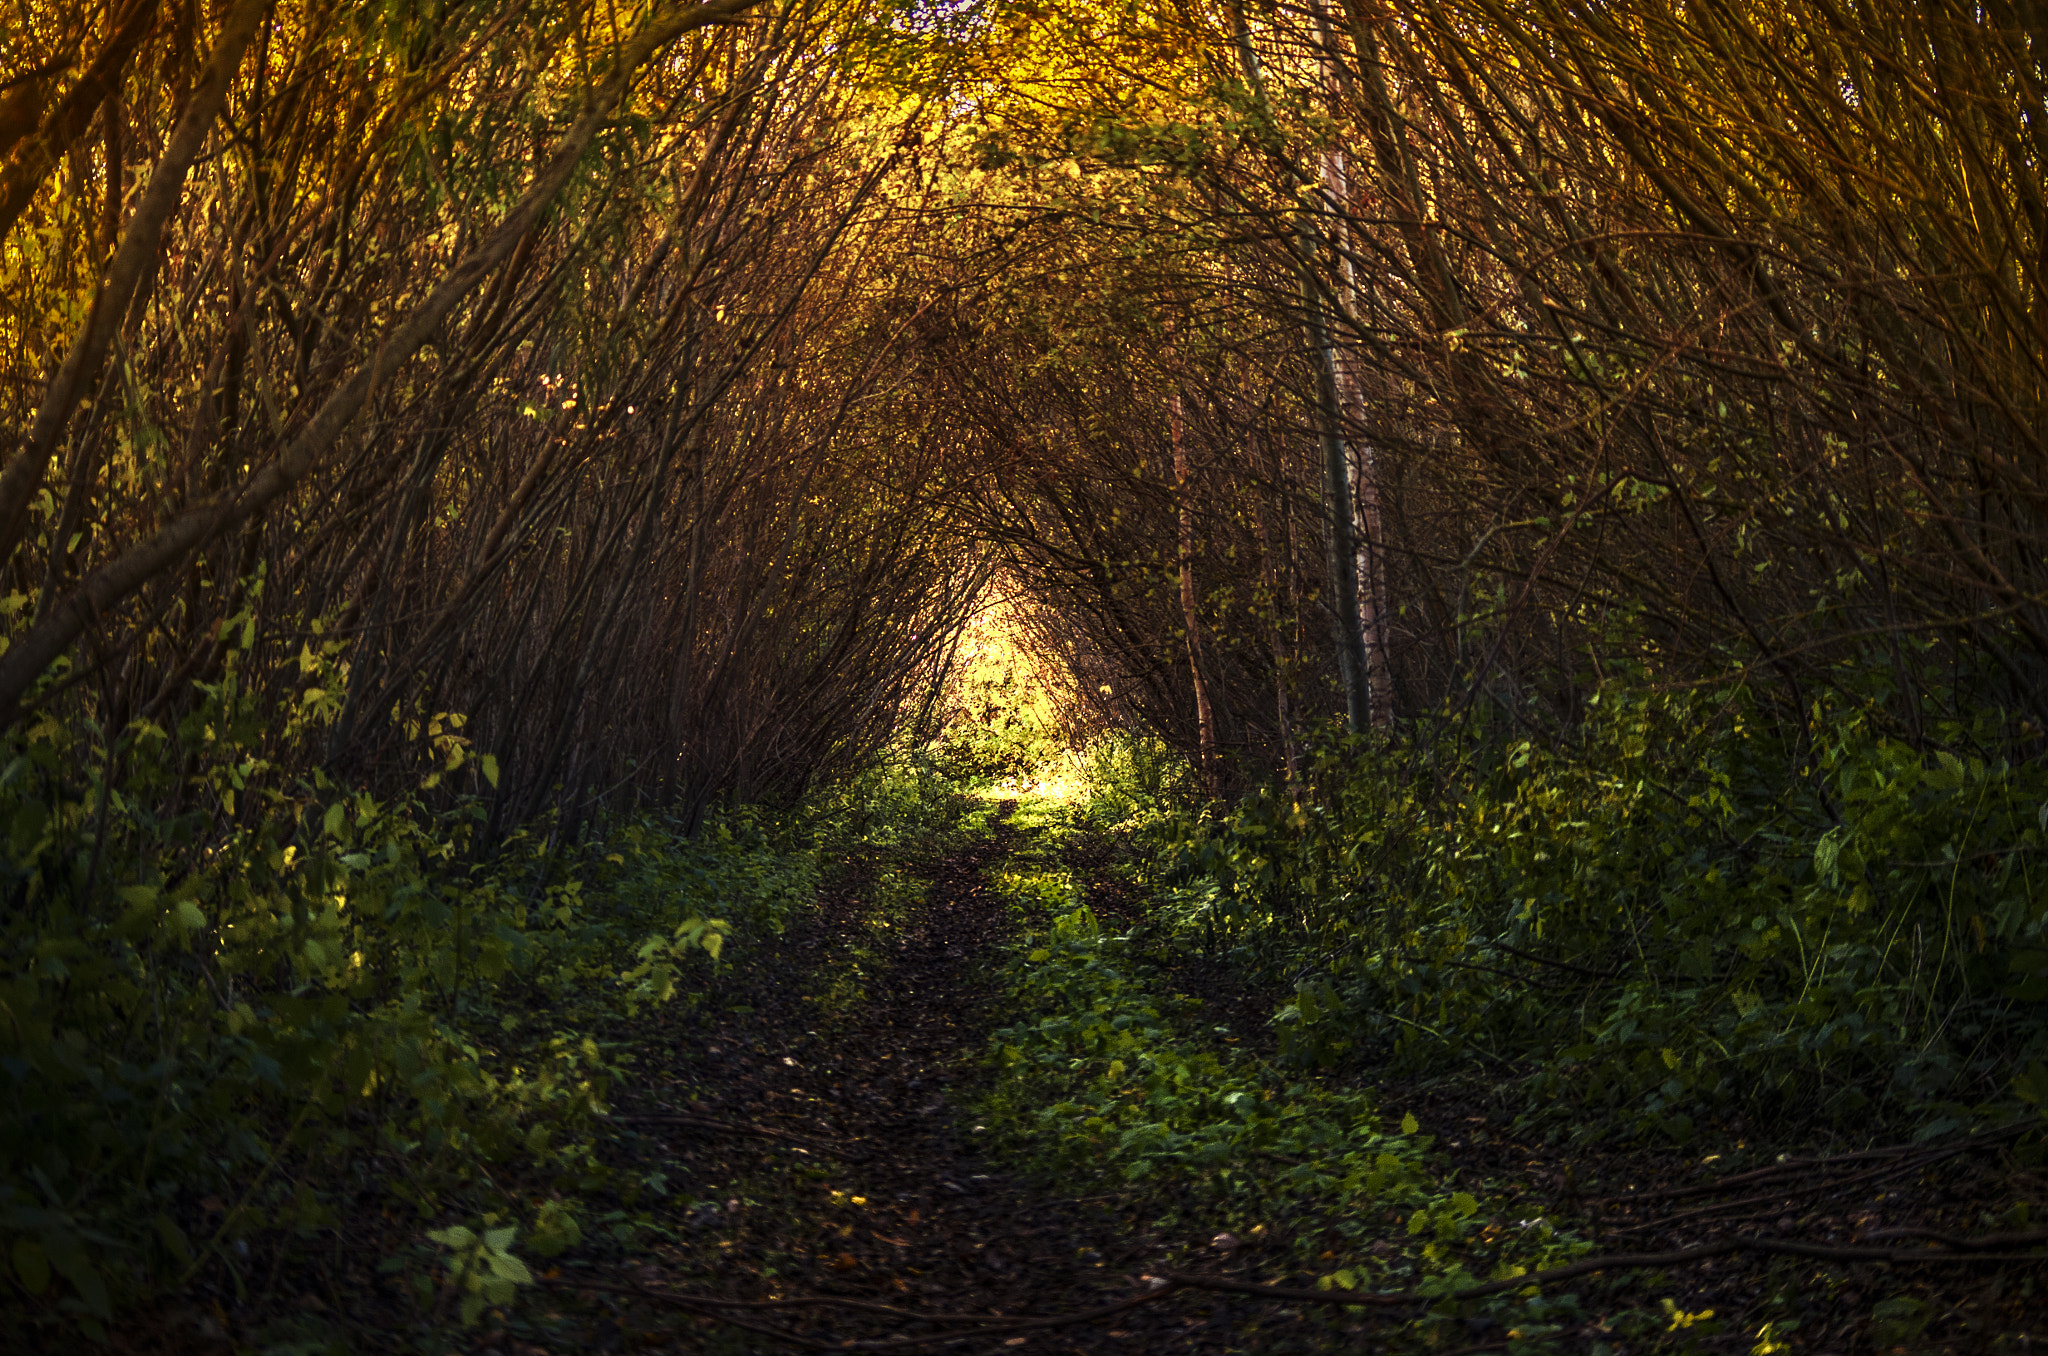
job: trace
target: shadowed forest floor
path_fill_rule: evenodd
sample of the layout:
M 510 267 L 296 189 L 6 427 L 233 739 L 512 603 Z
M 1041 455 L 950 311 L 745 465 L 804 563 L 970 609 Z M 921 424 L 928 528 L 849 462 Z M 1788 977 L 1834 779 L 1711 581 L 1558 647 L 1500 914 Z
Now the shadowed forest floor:
M 834 893 L 815 922 L 744 965 L 715 1006 L 662 1022 L 647 1051 L 648 1081 L 618 1095 L 615 1119 L 632 1128 L 617 1146 L 724 1200 L 703 1208 L 642 1266 L 603 1282 L 652 1292 L 717 1290 L 735 1299 L 791 1293 L 865 1301 L 899 1310 L 972 1316 L 971 1323 L 910 1324 L 905 1317 L 850 1309 L 728 1310 L 720 1321 L 638 1295 L 585 1287 L 563 1275 L 565 1323 L 550 1352 L 675 1343 L 680 1349 L 740 1352 L 808 1345 L 829 1349 L 987 1324 L 1002 1332 L 961 1338 L 954 1350 L 1129 1351 L 1322 1350 L 1328 1334 L 1292 1332 L 1303 1316 L 1221 1296 L 1182 1296 L 1054 1330 L 1015 1332 L 1014 1322 L 1122 1306 L 1147 1289 L 1141 1277 L 1187 1257 L 1184 1242 L 1162 1237 L 1115 1192 L 1076 1199 L 983 1154 L 969 1104 L 989 1040 L 994 966 L 1017 920 L 986 880 L 1019 835 L 1004 823 L 990 836 L 930 866 L 929 895 L 894 918 L 878 913 L 858 887 Z
M 1315 1219 L 1276 1217 L 1268 1237 L 1219 1250 L 1215 1229 L 1161 1210 L 1173 1203 L 1112 1178 L 1059 1181 L 982 1150 L 988 1131 L 974 1119 L 1017 911 L 988 882 L 1024 838 L 1005 808 L 992 833 L 926 865 L 928 891 L 891 909 L 859 879 L 832 893 L 813 921 L 732 965 L 711 1004 L 649 1016 L 640 1034 L 642 1079 L 615 1091 L 611 1152 L 700 1202 L 669 1217 L 670 1236 L 629 1256 L 585 1255 L 547 1273 L 553 1296 L 520 1306 L 518 1320 L 467 1340 L 465 1350 L 509 1356 L 636 1350 L 735 1352 L 804 1349 L 1201 1353 L 1400 1349 L 1477 1352 L 1531 1347 L 1480 1312 L 1426 1333 L 1404 1329 L 1405 1315 L 1177 1289 L 1150 1300 L 1158 1276 L 1190 1273 L 1255 1284 L 1312 1285 L 1293 1241 L 1316 1230 Z M 1447 1174 L 1492 1186 L 1531 1215 L 1576 1221 L 1600 1254 L 1657 1254 L 1763 1231 L 1809 1255 L 1744 1253 L 1583 1281 L 1584 1320 L 1553 1336 L 1551 1350 L 1902 1352 L 2027 1351 L 2038 1282 L 2027 1262 L 1906 1267 L 1854 1260 L 1850 1243 L 1984 1233 L 1983 1216 L 2027 1186 L 1996 1148 L 1959 1155 L 1935 1145 L 1828 1161 L 1828 1146 L 1724 1145 L 1720 1154 L 1562 1152 L 1519 1140 L 1482 1084 L 1381 1089 L 1434 1128 Z M 1205 1019 L 1264 1043 L 1272 1000 L 1239 988 L 1227 967 L 1183 962 L 1158 977 L 1200 997 Z M 1104 844 L 1078 839 L 1063 850 L 1106 922 L 1140 922 L 1127 888 L 1106 871 Z M 1409 1243 L 1403 1211 L 1390 1212 L 1378 1252 Z M 1649 1312 L 1653 1331 L 1619 1332 L 1610 1314 Z M 1710 1186 L 1739 1168 L 1750 1185 Z
M 736 1353 L 800 1350 L 1195 1353 L 1410 1351 L 1957 1353 L 2037 1349 L 2038 1230 L 1986 1231 L 1994 1212 L 2041 1190 L 1994 1142 L 1961 1151 L 1935 1143 L 1841 1155 L 1830 1146 L 1734 1141 L 1703 1153 L 1559 1149 L 1518 1138 L 1492 1080 L 1378 1087 L 1379 1100 L 1432 1128 L 1437 1169 L 1504 1210 L 1492 1232 L 1545 1216 L 1591 1242 L 1594 1255 L 1639 1258 L 1765 1235 L 1784 1245 L 1577 1278 L 1580 1310 L 1550 1334 L 1518 1334 L 1473 1305 L 1426 1324 L 1414 1305 L 1348 1308 L 1269 1295 L 1204 1292 L 1191 1281 L 1304 1289 L 1317 1283 L 1315 1209 L 1279 1204 L 1256 1230 L 1110 1172 L 1055 1175 L 997 1151 L 976 1109 L 989 1096 L 991 1032 L 1005 1019 L 1005 968 L 1021 962 L 1015 938 L 1032 921 L 991 882 L 1024 849 L 1062 861 L 1106 925 L 1139 927 L 1143 912 L 1102 839 L 1015 824 L 1007 801 L 982 833 L 905 872 L 859 865 L 786 935 L 735 950 L 703 1001 L 654 1009 L 603 1037 L 632 1048 L 634 1076 L 612 1089 L 608 1127 L 598 1142 L 615 1181 L 638 1182 L 639 1227 L 626 1235 L 597 1228 L 553 1264 L 536 1263 L 538 1288 L 465 1330 L 440 1310 L 425 1329 L 399 1278 L 372 1271 L 374 1248 L 346 1244 L 332 1267 L 311 1258 L 275 1269 L 255 1302 L 197 1297 L 140 1319 L 115 1341 L 130 1352 L 325 1351 L 337 1335 L 352 1349 L 533 1356 L 646 1351 Z M 1192 995 L 1201 1029 L 1268 1060 L 1274 997 L 1247 990 L 1226 964 L 1164 953 L 1136 960 L 1157 986 Z M 1857 1250 L 1969 1235 L 1978 1247 L 1971 1260 L 1909 1265 L 1858 1257 Z M 1390 1209 L 1368 1253 L 1391 1258 L 1415 1247 L 1405 1210 Z M 405 1236 L 389 1213 L 339 1231 L 350 1237 Z M 229 1332 L 278 1334 L 281 1312 L 304 1344 L 236 1341 Z M 2014 1247 L 2003 1263 L 1983 1247 L 2001 1238 Z

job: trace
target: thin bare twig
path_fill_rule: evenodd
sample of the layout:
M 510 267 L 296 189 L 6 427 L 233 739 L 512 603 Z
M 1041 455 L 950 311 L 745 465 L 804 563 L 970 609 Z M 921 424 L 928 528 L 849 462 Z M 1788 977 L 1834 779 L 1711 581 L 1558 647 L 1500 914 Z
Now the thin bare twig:
M 563 1280 L 548 1283 L 551 1287 L 631 1294 L 651 1301 L 703 1313 L 719 1321 L 810 1350 L 855 1351 L 880 1351 L 942 1346 L 1104 1320 L 1164 1298 L 1177 1288 L 1168 1281 L 1115 1303 L 1069 1314 L 1018 1319 L 993 1316 L 929 1315 L 862 1302 L 822 1297 L 796 1301 L 734 1302 L 706 1296 L 677 1294 L 645 1288 Z M 973 1321 L 983 1324 L 972 1331 L 877 1339 L 820 1339 L 763 1324 L 750 1323 L 726 1311 L 738 1305 L 757 1308 L 809 1304 L 883 1312 L 900 1320 Z
M 854 1163 L 867 1162 L 869 1156 L 845 1144 L 793 1132 L 781 1131 L 749 1123 L 676 1113 L 635 1113 L 609 1117 L 611 1121 L 624 1125 L 669 1125 L 734 1133 L 786 1141 L 819 1149 Z

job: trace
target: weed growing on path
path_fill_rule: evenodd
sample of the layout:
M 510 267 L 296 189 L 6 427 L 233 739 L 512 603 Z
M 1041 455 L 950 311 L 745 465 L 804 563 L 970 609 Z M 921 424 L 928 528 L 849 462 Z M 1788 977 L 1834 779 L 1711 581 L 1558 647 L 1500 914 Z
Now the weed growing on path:
M 1413 1116 L 1393 1117 L 1367 1092 L 1284 1070 L 1234 1048 L 1225 1029 L 1201 1027 L 1197 1001 L 1156 991 L 1137 942 L 1106 930 L 1065 871 L 1041 865 L 1070 827 L 1047 815 L 1038 847 L 1024 849 L 995 878 L 1015 909 L 1038 924 L 1017 943 L 1004 1004 L 1014 1019 L 991 1037 L 994 1082 L 981 1109 L 999 1148 L 1028 1161 L 1079 1195 L 1110 1190 L 1164 1212 L 1154 1227 L 1166 1234 L 1212 1239 L 1225 1257 L 1242 1249 L 1258 1270 L 1310 1276 L 1319 1288 L 1448 1293 L 1479 1281 L 1508 1279 L 1585 1253 L 1589 1245 L 1545 1219 L 1516 1219 L 1484 1182 L 1463 1183 L 1438 1156 Z M 1578 1315 L 1577 1300 L 1530 1293 L 1437 1305 L 1416 1330 L 1480 1317 L 1533 1339 Z

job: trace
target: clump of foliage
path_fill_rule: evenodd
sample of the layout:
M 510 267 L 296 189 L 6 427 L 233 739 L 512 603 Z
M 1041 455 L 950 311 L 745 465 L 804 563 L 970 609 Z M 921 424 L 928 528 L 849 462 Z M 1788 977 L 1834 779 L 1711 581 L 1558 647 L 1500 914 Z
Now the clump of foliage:
M 1008 872 L 999 883 L 1035 929 L 1023 936 L 1006 997 L 1016 1019 L 992 1036 L 994 1083 L 981 1108 L 999 1144 L 1072 1182 L 1078 1176 L 1153 1202 L 1168 1212 L 1164 1228 L 1188 1221 L 1282 1250 L 1294 1266 L 1318 1275 L 1322 1287 L 1447 1293 L 1477 1280 L 1510 1278 L 1583 1254 L 1588 1246 L 1543 1218 L 1519 1220 L 1483 1183 L 1461 1184 L 1432 1157 L 1432 1140 L 1410 1114 L 1390 1124 L 1372 1093 L 1266 1063 L 1237 1048 L 1222 1028 L 1204 1029 L 1195 1000 L 1158 993 L 1141 944 L 1105 930 L 1064 872 Z M 1575 1300 L 1523 1293 L 1487 1300 L 1486 1312 L 1536 1338 L 1574 1308 Z M 1449 1302 L 1421 1321 L 1426 1326 L 1476 1311 Z M 1046 834 L 1056 842 L 1067 826 L 1054 823 Z
M 1083 761 L 1085 794 L 1081 817 L 1099 832 L 1130 835 L 1171 821 L 1196 804 L 1196 778 L 1188 762 L 1157 737 L 1126 731 L 1109 731 L 1089 744 Z
M 506 1252 L 518 1228 L 545 1252 L 580 1235 L 569 1197 L 607 1181 L 585 1133 L 627 1056 L 601 1039 L 614 1017 L 673 998 L 735 930 L 775 930 L 816 888 L 816 854 L 745 810 L 712 820 L 691 837 L 653 817 L 623 822 L 573 848 L 550 844 L 545 822 L 481 852 L 482 805 L 469 794 L 429 805 L 425 792 L 378 798 L 315 771 L 292 776 L 263 751 L 314 738 L 343 702 L 340 674 L 309 646 L 303 697 L 279 726 L 241 685 L 234 654 L 204 700 L 170 730 L 140 720 L 119 731 L 43 718 L 12 739 L 0 764 L 6 918 L 0 938 L 0 1247 L 28 1304 L 11 1308 L 15 1335 L 57 1321 L 97 1335 L 123 1302 L 176 1288 L 213 1266 L 239 1291 L 260 1284 L 243 1261 L 252 1239 L 273 1250 L 327 1229 L 366 1198 L 407 1210 L 424 1224 L 464 1207 L 494 1165 L 515 1164 L 527 1191 L 517 1217 L 468 1238 L 448 1276 L 465 1312 L 501 1299 L 525 1272 Z M 495 768 L 444 714 L 417 724 L 440 787 Z
M 1071 736 L 1057 691 L 1065 677 L 1033 647 L 1028 626 L 1013 603 L 997 598 L 961 627 L 926 703 L 921 724 L 935 731 L 929 750 L 960 776 L 987 784 L 1041 773 L 1059 763 Z
M 1938 725 L 1934 749 L 1887 732 L 1876 699 L 1820 698 L 1796 723 L 1772 719 L 1745 689 L 1666 691 L 1638 679 L 1601 685 L 1569 733 L 1548 742 L 1490 728 L 1479 714 L 1403 744 L 1331 743 L 1298 781 L 1268 784 L 1219 819 L 1185 819 L 1168 831 L 1177 925 L 1296 990 L 1278 1017 L 1290 1055 L 1313 1066 L 1369 1054 L 1408 1071 L 1485 1064 L 1529 1070 L 1533 1104 L 1606 1105 L 1634 1125 L 1684 1139 L 1704 1121 L 1747 1116 L 1896 1117 L 1927 1129 L 2048 1092 L 2048 914 L 2038 860 L 2048 823 L 2048 770 L 1996 758 L 2003 723 L 1994 715 Z M 1604 1120 L 1575 1115 L 1570 1123 L 1590 1131 Z
M 986 814 L 962 815 L 966 800 L 989 779 L 973 760 L 955 759 L 949 746 L 900 737 L 874 754 L 859 771 L 819 790 L 805 807 L 822 857 L 838 860 L 886 861 L 898 865 L 943 853 L 986 827 Z

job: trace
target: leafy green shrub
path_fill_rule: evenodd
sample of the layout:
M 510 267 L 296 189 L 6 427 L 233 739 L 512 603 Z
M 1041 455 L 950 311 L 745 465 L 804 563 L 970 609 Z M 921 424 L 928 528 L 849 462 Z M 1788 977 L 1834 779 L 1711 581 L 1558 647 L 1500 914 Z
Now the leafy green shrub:
M 481 1234 L 461 1225 L 428 1232 L 427 1238 L 448 1248 L 447 1268 L 450 1292 L 459 1296 L 459 1318 L 465 1326 L 476 1323 L 486 1306 L 510 1304 L 519 1287 L 534 1284 L 534 1278 L 523 1261 L 509 1252 L 517 1227 L 486 1228 Z
M 1028 939 L 1008 997 L 1020 1019 L 992 1036 L 996 1082 L 983 1107 L 1001 1142 L 1068 1180 L 1106 1175 L 1173 1202 L 1175 1210 L 1255 1236 L 1285 1216 L 1314 1220 L 1292 1240 L 1300 1264 L 1320 1273 L 1325 1287 L 1453 1289 L 1477 1279 L 1511 1277 L 1583 1253 L 1587 1246 L 1538 1219 L 1509 1227 L 1500 1205 L 1441 1177 L 1414 1117 L 1388 1127 L 1370 1094 L 1280 1073 L 1193 1025 L 1194 1002 L 1157 998 L 1135 977 L 1131 939 L 1106 935 L 1092 911 L 1082 904 L 1053 919 L 1048 931 Z M 1550 1312 L 1547 1301 L 1525 1295 L 1501 1297 L 1499 1309 L 1524 1326 Z
M 1665 694 L 1617 684 L 1597 692 L 1569 741 L 1502 740 L 1472 726 L 1423 747 L 1329 746 L 1302 783 L 1265 787 L 1218 823 L 1182 820 L 1159 833 L 1183 930 L 1228 945 L 1269 976 L 1293 975 L 1297 998 L 1277 1015 L 1290 1054 L 1313 1065 L 1376 1049 L 1413 1068 L 1479 1059 L 1533 1062 L 1536 1094 L 1628 1108 L 1640 1124 L 1683 1138 L 1704 1113 L 1814 1111 L 1838 1119 L 1889 1107 L 1931 1126 L 2008 1095 L 2016 1073 L 2048 1050 L 2048 900 L 2038 859 L 2048 824 L 2048 772 L 1948 751 L 1923 752 L 1876 730 L 1867 707 L 1815 704 L 1802 728 L 1787 730 L 1759 716 L 1744 690 Z M 1943 736 L 1958 751 L 1971 745 L 1972 730 L 1950 726 Z
M 29 1305 L 10 1306 L 12 1323 L 71 1322 L 96 1335 L 124 1300 L 177 1285 L 211 1263 L 242 1285 L 236 1242 L 328 1227 L 343 1197 L 359 1187 L 409 1203 L 431 1220 L 484 1163 L 519 1159 L 541 1178 L 574 1190 L 601 1171 L 577 1135 L 602 1102 L 618 1061 L 588 1033 L 610 1013 L 674 994 L 678 967 L 717 952 L 729 925 L 712 907 L 759 927 L 779 926 L 816 875 L 810 854 L 774 852 L 758 822 L 735 815 L 688 842 L 655 824 L 619 825 L 604 849 L 564 858 L 523 832 L 486 859 L 473 850 L 482 807 L 462 794 L 430 807 L 423 794 L 495 770 L 446 715 L 417 722 L 428 766 L 421 795 L 379 801 L 315 773 L 287 776 L 283 752 L 315 740 L 338 709 L 344 672 L 310 647 L 301 662 L 309 683 L 280 720 L 239 686 L 234 662 L 175 730 L 141 721 L 114 733 L 41 719 L 0 752 L 0 885 L 8 904 L 0 925 L 0 1249 Z M 550 1240 L 569 1236 L 559 1206 L 541 1222 Z M 526 986 L 550 998 L 530 1013 L 513 1001 Z
M 938 856 L 980 828 L 984 816 L 963 813 L 968 795 L 985 779 L 968 767 L 949 761 L 943 749 L 902 740 L 887 746 L 854 776 L 820 790 L 806 810 L 821 851 L 832 858 L 858 854 L 866 859 L 878 854 L 895 862 Z
M 1192 767 L 1159 739 L 1130 732 L 1112 730 L 1093 740 L 1082 753 L 1084 819 L 1105 832 L 1130 834 L 1152 829 L 1194 803 L 1197 783 Z

